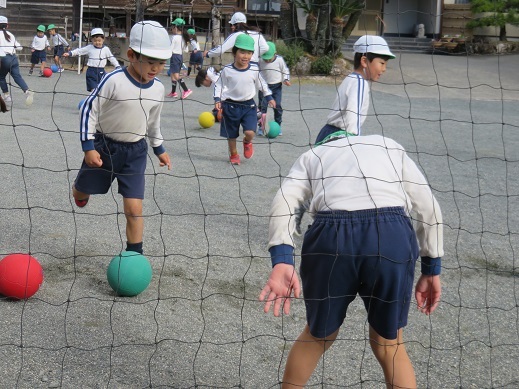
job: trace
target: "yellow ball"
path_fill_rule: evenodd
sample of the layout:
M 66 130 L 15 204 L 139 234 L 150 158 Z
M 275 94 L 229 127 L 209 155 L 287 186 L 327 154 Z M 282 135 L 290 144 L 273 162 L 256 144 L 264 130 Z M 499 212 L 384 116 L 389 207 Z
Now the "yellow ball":
M 199 116 L 198 120 L 201 127 L 204 128 L 208 128 L 212 127 L 215 123 L 215 119 L 214 115 L 210 112 L 202 112 Z

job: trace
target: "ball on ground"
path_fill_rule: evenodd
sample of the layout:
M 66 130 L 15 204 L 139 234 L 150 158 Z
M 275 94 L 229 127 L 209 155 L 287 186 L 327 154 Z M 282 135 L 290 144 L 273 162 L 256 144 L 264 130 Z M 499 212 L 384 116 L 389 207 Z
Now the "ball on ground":
M 53 64 L 50 68 L 53 73 L 54 73 L 58 72 L 59 68 L 57 65 Z
M 87 99 L 83 99 L 79 102 L 78 106 L 78 108 L 80 111 L 83 105 L 86 100 Z
M 215 123 L 215 118 L 213 113 L 209 112 L 202 112 L 199 116 L 198 120 L 201 127 L 204 128 L 208 128 L 212 127 Z
M 145 290 L 151 282 L 152 276 L 152 270 L 150 262 L 141 254 L 131 251 L 124 251 L 112 259 L 107 270 L 107 275 L 108 283 L 118 296 L 136 296 Z
M 45 68 L 43 71 L 43 75 L 46 77 L 51 77 L 53 72 L 52 71 L 50 68 Z
M 268 124 L 268 131 L 265 135 L 269 138 L 275 138 L 279 135 L 281 131 L 281 127 L 280 126 L 277 122 L 273 121 L 270 121 Z
M 43 281 L 43 270 L 39 262 L 33 257 L 27 254 L 11 254 L 0 260 L 0 294 L 10 298 L 21 299 L 27 299 L 34 295 L 39 289 Z

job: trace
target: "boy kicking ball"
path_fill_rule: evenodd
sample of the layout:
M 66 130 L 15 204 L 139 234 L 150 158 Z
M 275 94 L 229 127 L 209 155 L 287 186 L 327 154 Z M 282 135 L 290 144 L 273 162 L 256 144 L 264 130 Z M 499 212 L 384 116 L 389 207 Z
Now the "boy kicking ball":
M 273 305 L 274 316 L 279 316 L 282 307 L 285 314 L 289 314 L 292 295 L 299 298 L 301 287 L 295 270 L 293 256 L 294 250 L 293 235 L 296 230 L 296 215 L 305 202 L 310 201 L 310 212 L 315 219 L 305 234 L 301 251 L 300 271 L 305 302 L 307 323 L 288 355 L 283 380 L 282 388 L 300 388 L 305 386 L 323 353 L 332 345 L 346 316 L 349 304 L 359 295 L 362 299 L 367 311 L 370 345 L 383 371 L 387 388 L 417 388 L 415 374 L 404 343 L 403 330 L 406 325 L 410 306 L 416 259 L 421 256 L 421 275 L 415 287 L 415 297 L 420 311 L 428 315 L 436 309 L 441 295 L 440 272 L 443 249 L 443 232 L 441 211 L 424 176 L 398 143 L 390 139 L 377 135 L 348 137 L 344 134 L 306 152 L 295 162 L 274 199 L 271 207 L 268 244 L 273 266 L 270 276 L 259 297 L 260 301 L 265 301 L 264 311 L 268 312 Z M 412 227 L 411 212 L 415 215 L 416 231 Z

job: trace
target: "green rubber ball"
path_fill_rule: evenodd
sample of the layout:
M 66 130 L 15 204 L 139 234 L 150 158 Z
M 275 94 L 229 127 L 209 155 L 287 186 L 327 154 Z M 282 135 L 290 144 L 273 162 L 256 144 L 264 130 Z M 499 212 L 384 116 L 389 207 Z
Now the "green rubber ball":
M 136 296 L 145 290 L 150 284 L 152 277 L 152 270 L 151 265 L 147 258 L 137 252 L 129 251 L 124 251 L 112 259 L 107 270 L 107 275 L 108 283 L 118 296 Z
M 281 127 L 280 126 L 277 122 L 273 121 L 270 121 L 268 124 L 268 131 L 266 135 L 269 138 L 275 138 L 279 135 L 281 131 Z

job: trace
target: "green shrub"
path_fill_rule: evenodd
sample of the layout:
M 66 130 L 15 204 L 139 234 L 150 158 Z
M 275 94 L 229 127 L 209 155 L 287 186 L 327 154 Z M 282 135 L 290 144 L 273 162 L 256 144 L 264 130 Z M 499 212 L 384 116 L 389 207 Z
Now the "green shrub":
M 276 48 L 277 54 L 281 55 L 284 59 L 289 69 L 293 69 L 293 68 L 305 54 L 305 51 L 303 47 L 302 43 L 292 43 L 287 45 L 282 41 L 276 41 Z
M 334 64 L 334 60 L 331 57 L 327 56 L 323 56 L 318 58 L 312 63 L 311 68 L 311 72 L 312 74 L 323 75 L 329 75 L 331 71 Z

